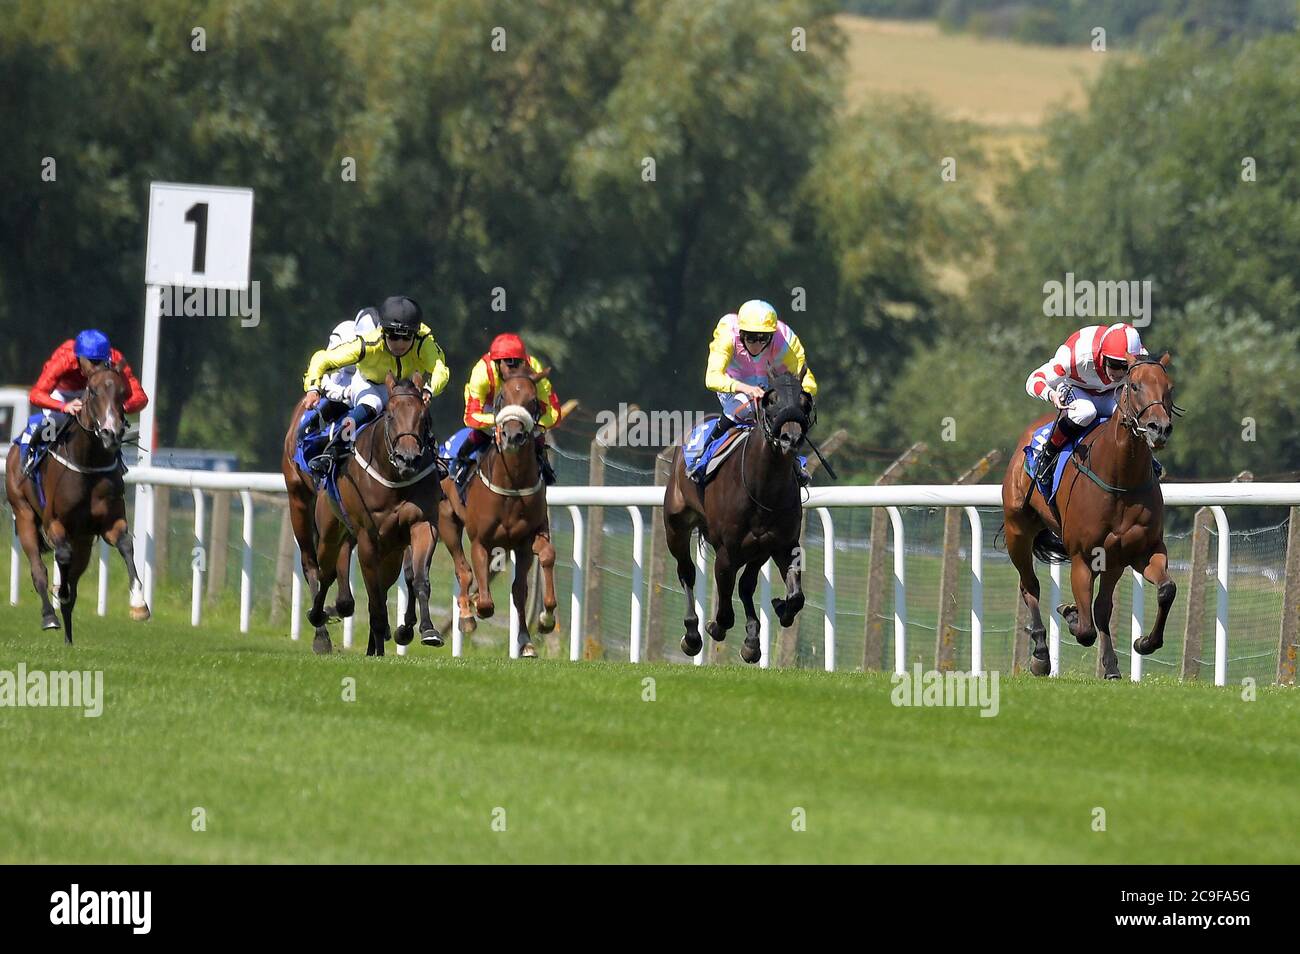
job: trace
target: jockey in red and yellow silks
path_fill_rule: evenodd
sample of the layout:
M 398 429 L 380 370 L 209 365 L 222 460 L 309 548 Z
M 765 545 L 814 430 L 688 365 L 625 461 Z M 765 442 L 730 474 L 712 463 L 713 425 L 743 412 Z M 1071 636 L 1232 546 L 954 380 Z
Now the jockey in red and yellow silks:
M 546 370 L 541 362 L 529 354 L 522 339 L 517 334 L 505 333 L 496 336 L 487 352 L 483 354 L 473 368 L 464 391 L 465 406 L 464 423 L 470 432 L 459 448 L 455 461 L 462 470 L 466 461 L 490 442 L 495 425 L 494 406 L 502 377 L 515 368 L 526 367 L 536 374 Z M 559 423 L 561 416 L 561 405 L 548 377 L 542 377 L 537 383 L 537 392 L 542 411 L 536 422 L 538 431 L 536 443 L 544 479 L 548 485 L 555 483 L 555 474 L 545 454 L 545 431 Z
M 1058 348 L 1054 357 L 1031 373 L 1026 382 L 1027 392 L 1063 411 L 1041 453 L 1036 479 L 1051 472 L 1055 460 L 1066 443 L 1078 438 L 1098 416 L 1108 417 L 1114 414 L 1116 406 L 1116 392 L 1127 372 L 1129 356 L 1144 357 L 1148 354 L 1136 329 L 1126 322 L 1085 327 L 1074 333 Z
M 705 385 L 718 394 L 722 407 L 722 413 L 706 443 L 715 440 L 734 425 L 753 423 L 753 400 L 761 398 L 769 383 L 769 369 L 776 372 L 787 371 L 797 375 L 806 370 L 802 382 L 803 389 L 815 398 L 818 386 L 815 377 L 807 364 L 805 351 L 798 337 L 789 326 L 779 319 L 773 306 L 763 300 L 751 300 L 744 303 L 737 313 L 729 313 L 719 320 L 710 343 Z M 804 482 L 807 475 L 801 471 L 800 478 Z

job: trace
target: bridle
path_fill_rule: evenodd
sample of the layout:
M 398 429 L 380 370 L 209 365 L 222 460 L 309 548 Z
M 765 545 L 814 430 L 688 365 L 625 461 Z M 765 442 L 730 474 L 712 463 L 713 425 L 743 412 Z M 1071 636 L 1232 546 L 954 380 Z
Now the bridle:
M 416 440 L 418 449 L 417 463 L 427 455 L 429 447 L 426 441 L 426 433 L 429 414 L 427 405 L 420 415 L 420 432 L 402 431 L 394 431 L 395 421 L 391 411 L 391 397 L 408 396 L 421 397 L 419 389 L 412 386 L 394 387 L 390 395 L 390 406 L 385 409 L 384 419 L 385 449 L 388 462 L 395 470 L 399 469 L 396 459 L 396 443 L 404 437 L 409 436 Z
M 98 389 L 91 383 L 92 379 L 106 372 L 110 372 L 120 379 L 120 375 L 111 365 L 105 364 L 96 369 L 91 375 L 87 376 L 87 384 L 81 407 L 73 419 L 81 428 L 96 437 L 103 428 L 102 421 L 97 419 L 91 409 L 92 402 L 103 395 L 103 391 Z M 86 420 L 81 419 L 85 414 Z
M 1130 412 L 1125 406 L 1126 400 L 1131 407 L 1134 400 L 1131 374 L 1133 369 L 1142 365 L 1156 365 L 1165 368 L 1158 359 L 1148 357 L 1136 361 L 1127 368 L 1120 386 L 1120 393 L 1116 408 L 1120 426 L 1128 431 L 1136 438 L 1143 438 L 1143 426 L 1140 420 L 1147 410 L 1153 406 L 1163 404 L 1162 400 L 1148 402 L 1135 412 Z M 1181 416 L 1186 413 L 1184 409 L 1171 401 L 1171 411 L 1174 416 Z
M 761 399 L 751 399 L 750 403 L 753 407 L 759 430 L 765 442 L 774 449 L 778 445 L 780 428 L 790 421 L 798 421 L 801 426 L 801 438 L 793 445 L 792 450 L 806 442 L 812 447 L 807 435 L 817 420 L 815 401 L 810 400 L 810 411 L 805 413 L 802 407 L 802 391 L 796 386 L 792 388 L 785 384 L 779 384 L 769 389 L 767 393 L 778 393 L 788 389 L 795 390 L 796 397 L 793 404 L 786 403 L 776 410 L 775 420 L 771 419 Z M 788 510 L 794 507 L 774 507 L 764 504 L 755 497 L 747 482 L 746 473 L 746 458 L 749 441 L 745 440 L 741 448 L 740 475 L 742 484 L 750 501 L 761 510 L 771 512 Z M 803 506 L 801 501 L 793 506 Z

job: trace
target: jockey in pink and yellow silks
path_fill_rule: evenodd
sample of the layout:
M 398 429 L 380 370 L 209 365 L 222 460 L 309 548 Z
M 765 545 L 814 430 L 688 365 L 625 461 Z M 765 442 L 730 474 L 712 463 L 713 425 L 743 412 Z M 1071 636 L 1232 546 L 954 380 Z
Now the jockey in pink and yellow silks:
M 753 401 L 761 399 L 769 381 L 769 372 L 788 371 L 797 375 L 807 368 L 802 381 L 803 389 L 815 397 L 817 393 L 817 382 L 807 363 L 803 345 L 792 329 L 779 319 L 773 306 L 761 299 L 744 302 L 738 312 L 724 315 L 717 324 L 710 344 L 705 386 L 718 394 L 723 412 L 709 438 L 711 442 L 735 424 L 753 423 Z

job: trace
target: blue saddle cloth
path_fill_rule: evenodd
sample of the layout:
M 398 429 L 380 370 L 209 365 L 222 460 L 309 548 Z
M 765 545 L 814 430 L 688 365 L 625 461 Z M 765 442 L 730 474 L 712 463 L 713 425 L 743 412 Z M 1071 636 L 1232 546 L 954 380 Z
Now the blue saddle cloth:
M 449 464 L 457 458 L 474 433 L 474 429 L 467 427 L 463 427 L 454 432 L 439 446 L 438 455 L 440 459 Z M 487 445 L 486 441 L 481 447 L 475 448 L 470 455 L 476 458 Z
M 709 466 L 723 447 L 728 445 L 753 428 L 747 424 L 737 424 L 712 441 L 707 440 L 715 425 L 717 419 L 711 418 L 698 423 L 689 434 L 683 448 L 686 474 L 694 479 L 705 481 L 713 473 Z
M 338 513 L 342 515 L 342 506 L 340 493 L 337 482 L 337 462 L 322 479 L 317 479 L 309 468 L 309 461 L 320 455 L 324 450 L 340 421 L 323 429 L 314 431 L 304 436 L 300 433 L 295 446 L 294 462 L 312 483 L 315 490 L 324 490 L 335 506 Z M 374 421 L 364 423 L 354 436 L 354 443 L 360 436 Z
M 1052 473 L 1047 476 L 1047 481 L 1037 481 L 1038 489 L 1046 501 L 1052 502 L 1058 489 L 1065 467 L 1078 443 L 1095 429 L 1110 419 L 1099 415 L 1075 440 L 1066 442 L 1057 458 Z M 1029 445 L 1025 447 L 1025 470 L 1032 477 L 1036 473 L 1039 457 L 1054 427 L 1054 422 L 1049 422 L 1036 430 L 1031 437 Z

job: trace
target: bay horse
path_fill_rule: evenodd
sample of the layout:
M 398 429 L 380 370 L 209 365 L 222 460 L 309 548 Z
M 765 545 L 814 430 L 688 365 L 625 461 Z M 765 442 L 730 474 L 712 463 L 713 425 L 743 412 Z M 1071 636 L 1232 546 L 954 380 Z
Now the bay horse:
M 383 414 L 357 436 L 351 455 L 339 464 L 340 511 L 325 491 L 315 494 L 316 562 L 319 583 L 307 619 L 315 628 L 313 651 L 323 654 L 333 650 L 326 627 L 325 595 L 335 579 L 346 580 L 346 564 L 340 558 L 349 537 L 354 542 L 369 601 L 369 632 L 367 655 L 384 656 L 384 644 L 390 637 L 386 596 L 400 573 L 405 571 L 409 597 L 406 618 L 395 634 L 398 645 L 408 644 L 414 636 L 415 609 L 418 603 L 421 641 L 430 646 L 442 646 L 442 637 L 430 620 L 428 569 L 435 541 L 432 524 L 440 498 L 437 446 L 433 434 L 421 375 L 398 381 L 390 372 L 385 381 L 390 396 Z
M 296 442 L 302 416 L 306 410 L 306 395 L 295 405 L 283 444 L 281 468 L 285 480 L 291 528 L 299 550 L 300 562 L 309 597 L 314 602 L 321 585 L 317 556 L 319 537 L 315 518 L 317 483 L 313 476 L 300 468 L 295 461 Z M 337 580 L 338 592 L 334 605 L 325 611 L 328 618 L 344 618 L 353 616 L 355 601 L 351 586 L 350 563 L 355 540 L 348 534 L 340 541 L 332 580 Z M 332 648 L 327 633 L 321 634 L 318 626 L 312 649 L 319 654 L 329 653 Z
M 149 619 L 150 613 L 135 563 L 132 539 L 127 522 L 123 474 L 120 450 L 126 428 L 124 404 L 128 386 L 119 371 L 110 365 L 95 369 L 88 378 L 80 410 L 67 421 L 54 438 L 38 468 L 45 500 L 41 501 L 36 488 L 36 473 L 29 478 L 23 474 L 20 443 L 11 445 L 6 462 L 6 495 L 14 515 L 18 536 L 29 563 L 32 582 L 42 604 L 42 629 L 56 629 L 59 623 L 50 600 L 48 576 L 41 554 L 51 548 L 61 575 L 57 594 L 67 646 L 73 644 L 73 613 L 77 599 L 78 583 L 90 560 L 94 539 L 98 536 L 117 549 L 126 565 L 130 589 L 131 618 L 138 621 Z
M 1040 676 L 1050 673 L 1049 653 L 1039 605 L 1040 591 L 1033 563 L 1035 555 L 1046 562 L 1069 563 L 1074 602 L 1057 607 L 1079 644 L 1088 647 L 1101 635 L 1101 661 L 1106 679 L 1121 678 L 1110 632 L 1114 589 L 1126 569 L 1132 566 L 1157 588 L 1158 614 L 1152 631 L 1134 642 L 1133 651 L 1145 656 L 1161 648 L 1168 615 L 1177 589 L 1169 574 L 1163 532 L 1163 496 L 1154 469 L 1153 450 L 1164 448 L 1173 431 L 1173 416 L 1182 412 L 1172 401 L 1173 384 L 1168 376 L 1169 354 L 1158 359 L 1129 357 L 1112 418 L 1086 435 L 1076 446 L 1064 468 L 1053 507 L 1046 503 L 1024 467 L 1024 453 L 1012 453 L 1003 481 L 1002 493 L 1007 551 L 1019 574 L 1021 596 L 1030 613 L 1028 628 L 1032 643 L 1031 672 Z M 1028 446 L 1035 430 L 1051 418 L 1043 418 L 1021 435 L 1019 449 Z
M 522 366 L 503 375 L 494 404 L 494 437 L 470 476 L 463 503 L 451 476 L 443 480 L 443 497 L 438 520 L 438 535 L 452 556 L 460 587 L 457 599 L 460 629 L 468 634 L 476 628 L 475 616 L 486 620 L 496 612 L 490 590 L 491 570 L 504 568 L 498 558 L 514 553 L 515 567 L 512 595 L 520 626 L 517 643 L 520 657 L 533 659 L 537 654 L 529 633 L 526 609 L 529 571 L 535 555 L 540 562 L 543 580 L 542 609 L 538 623 L 539 633 L 550 633 L 556 627 L 554 569 L 556 554 L 550 538 L 545 485 L 534 449 L 536 422 L 543 410 L 537 395 L 537 382 L 551 373 L 549 368 L 535 373 Z M 471 545 L 471 561 L 466 560 L 461 536 L 467 529 Z M 470 607 L 471 581 L 476 589 L 473 614 Z
M 683 652 L 694 657 L 703 647 L 695 605 L 696 570 L 691 551 L 691 532 L 696 528 L 715 551 L 714 574 L 718 598 L 715 616 L 705 628 L 713 640 L 722 641 L 735 622 L 731 596 L 739 572 L 739 591 L 746 619 L 742 658 L 750 664 L 760 661 L 759 621 L 753 599 L 760 571 L 770 558 L 775 562 L 786 584 L 786 597 L 772 599 L 772 605 L 783 627 L 792 625 L 805 600 L 801 582 L 800 534 L 803 514 L 796 456 L 815 420 L 814 401 L 801 385 L 804 369 L 798 375 L 788 372 L 775 375 L 754 409 L 756 425 L 743 439 L 743 447 L 726 458 L 703 489 L 686 472 L 683 445 L 675 448 L 665 493 L 663 512 L 667 547 L 676 559 L 678 577 L 686 593 L 685 633 L 680 644 Z

